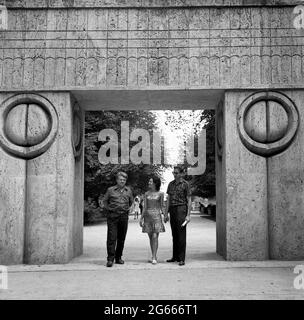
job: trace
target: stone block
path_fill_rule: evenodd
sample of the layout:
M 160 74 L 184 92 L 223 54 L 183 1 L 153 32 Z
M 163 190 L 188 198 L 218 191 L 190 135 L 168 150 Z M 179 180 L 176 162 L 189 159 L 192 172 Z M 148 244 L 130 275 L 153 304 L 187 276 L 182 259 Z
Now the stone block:
M 292 7 L 250 6 L 240 2 L 229 7 L 221 1 L 213 3 L 213 7 L 206 7 L 201 1 L 193 7 L 188 4 L 181 7 L 173 1 L 159 8 L 153 3 L 133 7 L 126 4 L 122 8 L 108 2 L 105 7 L 101 7 L 99 2 L 92 7 L 88 4 L 81 7 L 79 2 L 73 2 L 73 6 L 56 5 L 51 9 L 35 10 L 30 6 L 21 10 L 9 10 L 9 32 L 3 31 L 1 35 L 0 64 L 2 65 L 1 82 L 6 89 L 14 88 L 18 89 L 35 87 L 40 89 L 54 87 L 70 89 L 76 87 L 83 89 L 87 86 L 125 87 L 127 85 L 140 87 L 171 86 L 184 88 L 194 86 L 213 89 L 223 87 L 229 89 L 240 87 L 249 89 L 262 87 L 263 85 L 280 84 L 287 87 L 291 85 L 301 85 L 303 81 L 303 38 L 292 25 Z M 135 64 L 134 58 L 137 62 L 139 77 L 129 74 Z M 196 68 L 198 62 L 196 58 L 200 60 L 199 75 Z
M 226 92 L 225 96 L 224 119 L 224 148 L 222 162 L 217 162 L 218 177 L 224 181 L 223 187 L 218 181 L 217 191 L 222 197 L 219 204 L 219 226 L 218 235 L 226 234 L 226 242 L 222 236 L 218 236 L 218 252 L 225 256 L 227 260 L 263 260 L 267 259 L 288 260 L 303 260 L 304 256 L 303 246 L 304 242 L 303 231 L 304 226 L 303 211 L 303 161 L 302 157 L 303 131 L 299 120 L 302 116 L 301 103 L 303 99 L 303 91 L 294 90 L 277 92 L 259 92 L 254 95 L 250 92 Z M 242 132 L 242 125 L 254 142 L 260 145 L 259 150 L 246 142 Z M 253 101 L 246 113 L 238 113 L 237 109 L 246 102 Z M 235 119 L 237 119 L 239 127 L 237 129 Z M 258 96 L 259 102 L 254 102 Z
M 1 145 L 7 151 L 1 150 L 1 167 L 0 174 L 3 184 L 0 195 L 1 203 L 0 216 L 2 232 L 0 238 L 0 264 L 41 264 L 66 263 L 82 252 L 83 194 L 83 115 L 81 109 L 76 110 L 75 104 L 68 93 L 57 93 L 43 93 L 42 97 L 34 95 L 17 95 L 16 98 L 10 95 L 11 100 L 16 99 L 18 107 L 14 107 L 7 113 L 2 111 L 1 121 L 5 124 L 1 134 Z M 41 105 L 47 100 L 56 109 L 49 114 L 45 115 L 37 104 L 30 104 L 30 100 L 36 96 Z M 28 159 L 26 154 L 31 147 L 26 147 L 23 154 L 14 150 L 13 144 L 24 145 L 33 145 L 32 149 L 39 148 L 30 154 Z M 40 149 L 50 133 L 53 137 L 48 148 L 39 153 L 38 149 Z M 21 132 L 17 127 L 5 125 L 14 119 L 20 123 Z M 29 124 L 25 126 L 29 132 L 24 136 L 22 130 L 22 125 L 25 120 Z M 2 135 L 9 137 L 11 143 L 7 149 L 6 145 L 7 141 Z M 7 108 L 7 104 L 2 104 L 0 108 Z M 1 99 L 1 104 L 6 96 L 2 94 Z M 25 113 L 23 112 L 24 106 L 29 110 Z M 77 137 L 74 143 L 73 137 Z M 75 142 L 79 146 L 74 146 Z
M 9 155 L 0 147 L 0 265 L 20 264 L 23 263 L 25 215 L 26 205 L 26 161 L 15 158 Z M 9 94 L 0 94 L 0 104 L 8 98 Z M 3 126 L 2 118 L 0 120 L 0 125 Z
M 269 204 L 268 211 L 270 223 L 270 258 L 280 260 L 304 260 L 304 219 L 303 215 L 304 209 L 303 197 L 304 193 L 303 157 L 304 149 L 304 130 L 301 122 L 297 134 L 292 144 L 283 152 L 268 159 L 268 202 Z M 304 91 L 295 90 L 293 91 L 283 91 L 294 103 L 298 107 L 299 117 L 304 118 L 302 105 L 304 96 Z
M 268 235 L 267 206 L 267 170 L 266 159 L 250 152 L 245 148 L 240 139 L 238 132 L 236 120 L 238 107 L 248 95 L 248 92 L 228 92 L 225 94 L 224 117 L 224 154 L 223 161 L 224 173 L 223 171 L 224 205 L 225 211 L 223 210 L 225 216 L 223 219 L 226 223 L 226 254 L 225 258 L 228 260 L 263 260 L 268 259 Z

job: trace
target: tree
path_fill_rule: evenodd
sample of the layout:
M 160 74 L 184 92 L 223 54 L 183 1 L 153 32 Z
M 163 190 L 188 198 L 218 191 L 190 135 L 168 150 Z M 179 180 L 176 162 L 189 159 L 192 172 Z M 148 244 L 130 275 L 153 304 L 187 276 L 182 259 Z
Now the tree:
M 149 165 L 145 164 L 135 165 L 131 163 L 124 165 L 118 164 L 114 164 L 101 165 L 98 159 L 98 151 L 104 142 L 98 141 L 98 135 L 101 130 L 111 128 L 117 132 L 119 143 L 121 138 L 121 120 L 129 121 L 130 131 L 136 128 L 147 129 L 152 136 L 152 130 L 155 129 L 155 115 L 149 111 L 94 111 L 86 113 L 85 132 L 85 163 L 84 167 L 85 173 L 85 186 L 84 191 L 86 200 L 90 197 L 98 201 L 99 196 L 104 193 L 109 186 L 115 184 L 115 175 L 121 169 L 129 174 L 128 184 L 132 186 L 135 194 L 143 193 L 146 187 L 148 176 L 153 174 L 159 176 L 161 175 L 162 168 L 153 164 Z M 130 148 L 137 143 L 138 142 L 130 142 Z M 121 145 L 119 144 L 119 164 L 120 162 L 120 153 Z
M 216 192 L 216 184 L 215 186 L 216 181 L 215 162 L 215 114 L 214 110 L 203 110 L 202 113 L 202 118 L 205 122 L 204 128 L 206 131 L 206 169 L 203 175 L 193 176 L 191 180 L 192 194 L 194 195 L 211 198 L 215 196 Z
M 206 128 L 207 138 L 206 148 L 207 156 L 207 164 L 205 173 L 200 176 L 194 176 L 186 177 L 190 183 L 193 195 L 211 197 L 215 195 L 215 162 L 214 149 L 215 122 L 213 110 L 187 110 L 165 111 L 161 113 L 149 111 L 141 111 L 95 111 L 86 113 L 85 132 L 85 184 L 84 188 L 85 198 L 85 215 L 95 217 L 101 209 L 100 195 L 102 197 L 108 187 L 115 184 L 115 176 L 118 171 L 122 170 L 128 173 L 128 183 L 133 189 L 134 195 L 143 193 L 146 189 L 149 175 L 155 175 L 161 178 L 166 165 L 141 164 L 137 165 L 131 163 L 124 165 L 118 164 L 114 164 L 101 165 L 98 159 L 98 152 L 102 144 L 107 142 L 98 141 L 98 136 L 101 130 L 110 128 L 115 130 L 118 135 L 118 141 L 121 142 L 121 120 L 129 121 L 130 132 L 136 128 L 147 129 L 152 137 L 152 130 L 158 130 L 162 127 L 170 127 L 175 134 L 180 135 L 185 141 L 192 133 L 198 133 L 202 128 Z M 119 142 L 118 148 L 119 164 L 121 146 Z M 138 142 L 130 142 L 130 150 L 134 145 Z M 159 118 L 162 118 L 163 123 L 159 123 Z M 152 150 L 150 150 L 151 154 L 151 164 L 152 162 Z
M 184 177 L 189 181 L 191 188 L 193 196 L 194 195 L 206 197 L 215 197 L 215 183 L 216 179 L 215 168 L 215 114 L 214 110 L 181 110 L 169 111 L 169 110 L 165 112 L 165 125 L 169 126 L 171 129 L 185 141 L 189 140 L 190 135 L 197 134 L 204 128 L 206 131 L 206 169 L 203 175 L 188 176 Z M 197 147 L 195 151 L 197 154 Z

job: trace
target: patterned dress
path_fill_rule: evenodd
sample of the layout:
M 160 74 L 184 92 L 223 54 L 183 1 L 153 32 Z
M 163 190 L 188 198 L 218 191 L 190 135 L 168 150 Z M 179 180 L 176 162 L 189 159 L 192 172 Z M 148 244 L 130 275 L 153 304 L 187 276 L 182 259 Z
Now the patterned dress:
M 154 233 L 165 232 L 165 228 L 162 220 L 161 209 L 161 194 L 162 193 L 159 192 L 155 193 L 148 193 L 145 195 L 146 199 L 146 209 L 144 213 L 144 224 L 142 230 L 142 232 L 147 233 Z

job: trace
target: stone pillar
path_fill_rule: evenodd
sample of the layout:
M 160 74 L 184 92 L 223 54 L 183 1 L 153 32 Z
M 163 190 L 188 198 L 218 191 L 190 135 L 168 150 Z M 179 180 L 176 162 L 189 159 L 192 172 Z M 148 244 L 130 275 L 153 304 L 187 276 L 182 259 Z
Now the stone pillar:
M 0 264 L 41 264 L 66 263 L 75 256 L 82 253 L 83 182 L 83 114 L 69 93 L 45 93 L 41 94 L 0 94 L 0 147 L 1 166 L 0 173 L 0 229 Z
M 216 174 L 216 249 L 217 253 L 222 256 L 226 257 L 226 228 L 225 201 L 226 197 L 225 188 L 225 170 L 223 158 L 225 159 L 225 148 L 224 139 L 225 125 L 223 107 L 224 109 L 224 97 L 220 102 L 216 109 L 216 127 L 215 142 L 216 146 L 215 150 Z
M 300 260 L 304 258 L 304 205 L 303 201 L 304 191 L 303 184 L 304 178 L 302 157 L 304 150 L 304 135 L 303 130 L 299 125 L 299 120 L 303 112 L 300 107 L 304 97 L 304 91 L 275 92 L 271 91 L 260 92 L 244 91 L 237 92 L 226 92 L 223 110 L 223 124 L 222 129 L 224 134 L 221 161 L 217 164 L 219 178 L 217 192 L 221 190 L 222 199 L 220 203 L 218 215 L 221 227 L 218 231 L 219 241 L 217 251 L 229 260 L 256 260 L 277 259 Z
M 304 90 L 300 91 L 295 91 L 282 92 L 293 102 L 298 114 L 298 119 L 294 125 L 293 130 L 298 129 L 294 139 L 287 150 L 276 155 L 268 158 L 268 210 L 270 226 L 269 228 L 270 236 L 270 258 L 280 260 L 304 260 L 304 162 L 304 131 L 302 119 L 304 118 L 304 110 L 303 106 L 304 96 Z

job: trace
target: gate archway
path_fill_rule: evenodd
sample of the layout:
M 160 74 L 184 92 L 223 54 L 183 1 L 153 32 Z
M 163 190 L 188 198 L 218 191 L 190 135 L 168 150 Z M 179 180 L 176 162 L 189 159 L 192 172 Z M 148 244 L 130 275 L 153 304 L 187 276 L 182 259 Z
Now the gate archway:
M 161 6 L 158 1 L 132 1 L 127 3 L 113 0 L 82 2 L 57 2 L 42 1 L 37 9 L 31 2 L 7 1 L 7 29 L 1 29 L 0 70 L 0 260 L 0 264 L 33 263 L 65 263 L 82 252 L 83 187 L 83 114 L 85 110 L 137 107 L 154 109 L 175 108 L 191 108 L 196 105 L 217 109 L 217 251 L 228 260 L 300 259 L 304 257 L 303 157 L 304 139 L 301 121 L 303 115 L 304 87 L 302 36 L 292 25 L 295 0 L 283 5 L 281 1 L 272 1 L 270 6 L 261 0 L 252 2 L 236 1 L 232 7 L 212 0 L 201 3 L 193 0 L 171 3 Z

